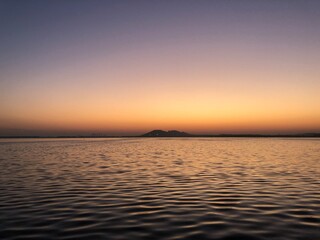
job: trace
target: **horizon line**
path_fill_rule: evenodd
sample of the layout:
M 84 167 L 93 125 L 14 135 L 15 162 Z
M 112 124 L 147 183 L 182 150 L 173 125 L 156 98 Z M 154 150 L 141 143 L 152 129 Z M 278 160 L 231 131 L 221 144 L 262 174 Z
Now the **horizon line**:
M 96 134 L 82 134 L 76 135 L 78 134 L 66 135 L 20 135 L 12 136 L 6 135 L 0 136 L 0 139 L 11 138 L 68 138 L 187 138 L 206 137 L 211 138 L 209 137 L 215 138 L 213 137 L 221 138 L 226 137 L 259 138 L 264 138 L 295 137 L 299 137 L 303 138 L 305 137 L 320 138 L 320 131 L 318 132 L 314 132 L 292 133 L 285 133 L 281 134 L 281 133 L 272 134 L 250 133 L 231 133 L 209 134 L 191 134 L 187 133 L 187 135 L 183 136 L 143 136 L 147 134 L 131 135 L 118 135 Z

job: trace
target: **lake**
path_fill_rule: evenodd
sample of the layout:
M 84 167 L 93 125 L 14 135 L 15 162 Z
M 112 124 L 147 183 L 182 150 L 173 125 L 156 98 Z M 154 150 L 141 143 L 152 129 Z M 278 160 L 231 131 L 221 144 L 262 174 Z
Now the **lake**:
M 320 139 L 243 138 L 135 138 L 91 139 L 0 139 L 0 239 L 112 239 L 116 240 L 149 239 L 188 239 L 203 240 L 208 239 L 239 240 L 263 239 L 282 240 L 313 240 L 320 239 Z

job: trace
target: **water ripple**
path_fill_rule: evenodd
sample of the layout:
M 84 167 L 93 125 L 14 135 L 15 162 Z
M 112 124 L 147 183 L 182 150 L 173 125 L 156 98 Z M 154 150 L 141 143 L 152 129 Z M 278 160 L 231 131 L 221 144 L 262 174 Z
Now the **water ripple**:
M 320 239 L 320 142 L 312 139 L 213 139 L 207 138 L 187 139 L 131 139 L 25 140 L 0 142 L 0 239 L 122 239 L 197 239 L 246 240 L 255 239 L 296 240 Z

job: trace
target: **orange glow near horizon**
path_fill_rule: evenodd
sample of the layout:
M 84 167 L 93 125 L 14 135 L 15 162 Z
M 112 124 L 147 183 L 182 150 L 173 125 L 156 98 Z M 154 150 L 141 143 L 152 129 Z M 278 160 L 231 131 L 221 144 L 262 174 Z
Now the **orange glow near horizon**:
M 58 99 L 48 104 L 49 100 L 43 102 L 39 101 L 32 103 L 33 109 L 23 108 L 11 114 L 7 121 L 2 121 L 2 125 L 12 129 L 18 126 L 25 129 L 59 131 L 87 131 L 98 132 L 141 133 L 154 129 L 176 129 L 196 133 L 215 133 L 276 132 L 289 132 L 312 131 L 320 129 L 320 112 L 316 111 L 317 106 L 311 105 L 318 101 L 309 98 L 305 103 L 293 96 L 284 95 L 278 96 L 274 95 L 268 99 L 264 94 L 256 95 L 244 94 L 244 96 L 232 94 L 216 94 L 212 95 L 204 90 L 198 93 L 192 92 L 177 93 L 145 94 L 140 93 L 136 96 L 126 98 L 119 96 L 109 100 L 109 96 L 94 96 L 85 99 L 75 98 L 75 103 L 69 95 L 69 101 Z M 147 88 L 143 89 L 148 92 Z
M 247 70 L 233 72 L 226 69 L 224 74 L 215 75 L 204 68 L 200 73 L 162 71 L 151 73 L 137 68 L 138 73 L 134 74 L 130 72 L 121 76 L 109 76 L 103 73 L 87 76 L 71 76 L 75 81 L 61 80 L 61 85 L 56 83 L 51 85 L 35 85 L 35 90 L 29 96 L 18 89 L 12 94 L 5 96 L 1 102 L 3 118 L 1 122 L 2 127 L 13 128 L 71 131 L 118 132 L 142 132 L 154 129 L 175 129 L 198 133 L 249 132 L 283 132 L 310 131 L 320 129 L 320 112 L 317 104 L 320 100 L 315 84 L 294 81 L 293 76 L 285 76 L 274 71 L 248 74 Z M 110 86 L 112 92 L 108 88 L 108 84 L 103 80 L 112 77 L 119 85 Z M 288 79 L 288 84 L 268 82 L 268 79 Z M 308 78 L 313 79 L 317 77 L 315 73 Z M 220 79 L 216 83 L 210 79 Z M 144 79 L 140 78 L 140 74 L 144 74 Z M 54 72 L 49 77 L 54 78 Z M 4 100 L 12 99 L 9 103 Z M 131 80 L 126 82 L 126 77 Z

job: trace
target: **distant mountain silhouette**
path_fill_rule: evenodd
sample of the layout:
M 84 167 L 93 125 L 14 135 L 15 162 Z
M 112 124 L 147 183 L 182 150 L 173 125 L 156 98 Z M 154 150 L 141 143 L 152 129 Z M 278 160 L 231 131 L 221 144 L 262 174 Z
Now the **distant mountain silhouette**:
M 182 132 L 175 130 L 166 131 L 160 130 L 155 130 L 151 131 L 140 136 L 143 137 L 189 137 L 193 135 L 183 132 Z

